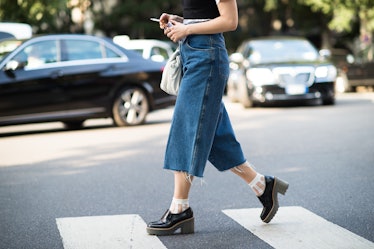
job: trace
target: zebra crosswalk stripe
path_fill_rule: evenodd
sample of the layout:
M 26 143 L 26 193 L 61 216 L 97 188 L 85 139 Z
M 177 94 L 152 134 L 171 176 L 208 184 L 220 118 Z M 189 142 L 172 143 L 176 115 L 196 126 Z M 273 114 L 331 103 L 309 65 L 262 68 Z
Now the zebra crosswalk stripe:
M 116 249 L 132 248 L 141 249 L 145 248 L 156 249 L 164 249 L 166 248 L 160 240 L 155 236 L 146 235 L 146 224 L 139 215 L 133 214 L 126 215 L 100 216 L 61 218 L 55 219 L 63 242 L 64 249 L 101 249 L 105 248 Z
M 275 249 L 297 249 L 301 248 L 306 249 L 374 249 L 374 243 L 359 236 L 337 225 L 332 223 L 304 208 L 297 206 L 281 207 L 277 214 L 269 224 L 265 224 L 260 220 L 259 215 L 261 212 L 261 208 L 239 209 L 231 209 L 221 211 L 260 239 L 267 243 Z M 140 216 L 136 214 L 128 214 L 124 215 L 100 216 L 73 217 L 55 219 L 61 236 L 64 249 L 101 249 L 105 248 L 116 249 L 132 248 L 141 249 L 164 249 L 166 248 L 157 236 L 151 236 L 146 233 L 146 224 Z
M 269 224 L 265 224 L 260 220 L 259 215 L 261 212 L 261 208 L 241 209 L 233 209 L 223 210 L 224 213 L 258 237 L 276 249 L 329 249 L 374 249 L 374 243 L 363 238 L 339 226 L 328 221 L 304 208 L 297 206 L 291 206 L 289 207 L 281 207 L 277 214 Z

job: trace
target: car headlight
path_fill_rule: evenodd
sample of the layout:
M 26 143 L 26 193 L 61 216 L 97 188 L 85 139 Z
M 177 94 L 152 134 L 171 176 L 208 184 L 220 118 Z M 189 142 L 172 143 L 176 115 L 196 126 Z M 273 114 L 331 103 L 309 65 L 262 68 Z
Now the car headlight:
M 253 69 L 249 69 L 246 73 L 246 75 L 249 81 L 255 86 L 259 86 L 273 84 L 276 82 L 274 75 L 270 69 L 266 68 L 251 68 Z
M 337 70 L 335 66 L 331 65 L 327 65 L 325 66 L 318 66 L 315 71 L 315 74 L 316 82 L 334 82 L 336 78 L 337 74 Z

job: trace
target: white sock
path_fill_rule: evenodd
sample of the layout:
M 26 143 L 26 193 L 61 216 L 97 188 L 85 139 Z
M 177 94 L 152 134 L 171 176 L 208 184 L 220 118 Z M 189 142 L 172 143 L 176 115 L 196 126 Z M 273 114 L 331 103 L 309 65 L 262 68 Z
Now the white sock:
M 257 196 L 261 196 L 264 192 L 266 184 L 265 181 L 265 177 L 262 175 L 258 173 L 257 174 L 253 180 L 248 184 Z
M 187 199 L 179 199 L 173 198 L 169 209 L 172 214 L 176 214 L 184 212 L 185 210 L 189 208 L 189 200 Z

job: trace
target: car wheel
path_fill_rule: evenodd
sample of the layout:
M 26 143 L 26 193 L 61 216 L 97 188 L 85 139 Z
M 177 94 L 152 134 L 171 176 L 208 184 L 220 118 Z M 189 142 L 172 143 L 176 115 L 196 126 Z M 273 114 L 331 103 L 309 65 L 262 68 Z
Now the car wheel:
M 229 77 L 226 87 L 226 94 L 231 102 L 236 103 L 234 102 L 238 102 L 237 93 L 236 84 L 238 84 L 233 81 L 234 80 L 229 79 L 231 78 Z
M 227 84 L 227 95 L 229 100 L 234 103 L 239 101 L 237 99 L 236 97 L 236 93 L 234 88 L 231 84 Z
M 240 82 L 240 84 L 238 84 L 238 90 L 240 98 L 240 102 L 243 106 L 245 108 L 250 108 L 254 106 L 253 102 L 250 97 L 249 94 L 248 89 L 245 82 Z
M 113 119 L 116 126 L 132 126 L 141 124 L 145 122 L 145 118 L 149 111 L 149 102 L 147 96 L 144 91 L 140 88 L 136 87 L 124 88 L 119 94 L 118 94 L 113 103 L 112 111 L 113 115 Z
M 335 103 L 335 98 L 334 97 L 330 97 L 330 98 L 323 99 L 323 105 L 334 105 Z
M 349 90 L 349 92 L 357 92 L 357 86 L 351 86 Z
M 79 120 L 75 121 L 67 121 L 63 122 L 65 128 L 69 130 L 75 130 L 80 129 L 84 126 L 83 125 L 84 120 Z
M 247 95 L 242 97 L 241 102 L 244 108 L 249 108 L 254 107 L 254 103 L 253 102 L 248 95 L 247 93 Z

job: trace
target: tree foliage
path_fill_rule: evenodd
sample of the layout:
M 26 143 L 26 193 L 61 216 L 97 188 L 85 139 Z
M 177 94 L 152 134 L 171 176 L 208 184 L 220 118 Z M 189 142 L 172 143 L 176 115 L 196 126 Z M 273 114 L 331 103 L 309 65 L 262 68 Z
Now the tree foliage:
M 92 0 L 92 8 L 94 19 L 96 29 L 97 28 L 104 31 L 107 36 L 111 36 L 119 34 L 126 34 L 133 38 L 156 38 L 161 37 L 162 33 L 157 24 L 150 21 L 150 17 L 159 17 L 162 12 L 174 13 L 181 15 L 179 1 L 152 0 L 132 1 L 127 0 L 125 1 L 115 1 L 110 8 L 110 11 L 104 9 L 108 1 L 104 0 Z
M 67 9 L 66 1 L 56 0 L 0 0 L 0 21 L 22 22 L 27 23 L 33 26 L 35 33 L 54 32 L 65 32 L 69 30 L 69 26 L 71 23 L 69 13 Z
M 327 0 L 299 0 L 300 3 L 305 5 L 310 6 L 313 11 L 317 12 L 319 11 L 326 15 L 332 15 L 332 19 L 329 24 L 329 28 L 338 32 L 351 31 L 352 27 L 352 21 L 354 21 L 358 18 L 361 25 L 364 30 L 368 32 L 373 32 L 374 28 L 374 1 L 370 0 L 333 0 L 335 1 Z

